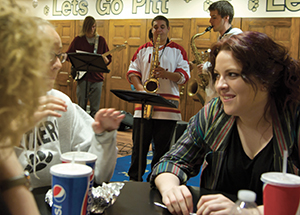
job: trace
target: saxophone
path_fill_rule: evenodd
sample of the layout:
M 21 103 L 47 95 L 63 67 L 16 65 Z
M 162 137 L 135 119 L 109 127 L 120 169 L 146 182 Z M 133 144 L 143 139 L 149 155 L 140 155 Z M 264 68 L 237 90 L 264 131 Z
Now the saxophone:
M 155 68 L 157 68 L 159 64 L 159 51 L 160 35 L 158 35 L 155 45 L 155 48 L 153 48 L 153 55 L 152 53 L 153 59 L 151 65 L 149 76 L 149 78 L 145 81 L 143 86 L 146 92 L 149 93 L 156 93 L 159 87 L 159 83 L 158 78 L 155 78 Z M 153 111 L 153 106 L 151 105 L 145 105 L 144 108 L 144 118 L 149 119 L 153 118 L 152 117 Z
M 209 83 L 209 80 L 210 78 L 208 74 L 201 74 L 199 75 L 200 83 L 196 80 L 198 79 L 191 79 L 189 82 L 187 91 L 189 96 L 193 96 L 196 95 L 200 101 L 203 106 L 205 103 L 205 97 L 204 99 L 202 95 L 200 95 L 200 91 L 201 89 L 204 93 L 206 87 Z M 208 26 L 202 33 L 198 33 L 194 35 L 191 39 L 191 45 L 192 51 L 195 57 L 195 60 L 192 62 L 197 64 L 201 64 L 204 62 L 204 58 L 203 56 L 201 57 L 199 52 L 198 51 L 194 41 L 197 37 L 201 36 L 212 29 L 213 26 Z

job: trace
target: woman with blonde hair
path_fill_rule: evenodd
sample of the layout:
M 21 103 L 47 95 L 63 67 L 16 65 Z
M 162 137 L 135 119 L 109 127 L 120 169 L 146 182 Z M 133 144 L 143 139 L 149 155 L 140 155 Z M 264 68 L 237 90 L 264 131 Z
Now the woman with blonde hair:
M 44 66 L 45 62 L 50 62 L 51 56 L 51 38 L 44 34 L 40 33 L 39 27 L 34 18 L 26 14 L 26 10 L 17 5 L 14 1 L 8 0 L 2 0 L 0 7 L 0 86 L 0 120 L 1 118 L 0 131 L 0 196 L 4 201 L 11 214 L 39 214 L 33 196 L 29 190 L 29 185 L 28 180 L 14 152 L 13 147 L 19 145 L 23 133 L 33 127 L 35 123 L 33 116 L 39 105 L 39 97 L 45 93 L 43 76 L 48 68 Z M 0 200 L 0 214 L 7 214 L 2 205 L 3 201 Z

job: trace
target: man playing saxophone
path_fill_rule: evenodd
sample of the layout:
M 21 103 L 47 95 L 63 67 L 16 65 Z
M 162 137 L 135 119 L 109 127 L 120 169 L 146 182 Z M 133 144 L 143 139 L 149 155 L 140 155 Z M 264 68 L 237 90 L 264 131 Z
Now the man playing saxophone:
M 233 28 L 231 24 L 234 16 L 234 10 L 233 6 L 227 1 L 225 0 L 221 0 L 215 2 L 210 5 L 208 9 L 210 12 L 210 17 L 211 17 L 209 21 L 212 27 L 214 32 L 219 32 L 219 34 L 218 41 L 222 39 L 223 38 L 230 37 L 230 36 L 242 33 L 242 30 L 238 28 Z M 206 88 L 205 90 L 206 92 L 206 96 L 205 103 L 209 102 L 210 99 L 216 96 L 216 94 L 214 88 L 211 84 L 211 80 L 210 83 Z M 208 74 L 207 69 L 210 64 L 209 62 L 204 62 L 206 63 L 198 64 L 198 66 L 197 64 L 198 74 L 202 74 L 203 73 Z M 194 66 L 191 62 L 191 70 L 192 70 Z
M 168 33 L 170 29 L 168 20 L 166 17 L 159 15 L 152 20 L 152 25 L 153 41 L 150 41 L 139 47 L 133 56 L 127 74 L 127 78 L 130 84 L 133 84 L 137 91 L 152 93 L 156 93 L 169 100 L 180 102 L 180 97 L 178 84 L 186 84 L 190 77 L 189 65 L 186 51 L 179 45 L 174 42 L 169 40 Z M 142 145 L 143 143 L 142 162 L 142 175 L 144 174 L 146 166 L 146 160 L 149 147 L 152 139 L 154 144 L 155 150 L 153 154 L 153 159 L 151 165 L 151 169 L 157 163 L 161 156 L 166 153 L 169 149 L 177 121 L 181 119 L 180 107 L 176 108 L 170 108 L 154 106 L 152 116 L 149 120 L 144 120 L 144 131 Z M 135 107 L 133 131 L 132 140 L 133 138 L 133 145 L 131 161 L 131 165 L 128 174 L 131 180 L 139 180 L 138 176 L 139 160 L 140 135 L 141 113 L 141 105 L 136 103 Z M 147 90 L 147 87 L 144 88 L 148 80 L 153 78 L 157 79 L 159 83 L 156 90 Z M 157 43 L 158 34 L 160 39 Z M 153 51 L 158 47 L 157 52 Z

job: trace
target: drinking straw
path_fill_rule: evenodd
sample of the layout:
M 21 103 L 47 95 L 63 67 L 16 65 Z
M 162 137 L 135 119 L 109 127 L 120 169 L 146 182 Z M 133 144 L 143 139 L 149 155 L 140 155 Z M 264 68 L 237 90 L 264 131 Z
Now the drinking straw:
M 286 174 L 287 170 L 287 150 L 284 150 L 284 151 L 283 155 L 284 153 L 283 161 L 283 166 L 282 170 L 283 174 Z
M 72 167 L 75 162 L 75 154 L 73 154 L 72 157 L 72 163 L 71 161 L 72 165 Z

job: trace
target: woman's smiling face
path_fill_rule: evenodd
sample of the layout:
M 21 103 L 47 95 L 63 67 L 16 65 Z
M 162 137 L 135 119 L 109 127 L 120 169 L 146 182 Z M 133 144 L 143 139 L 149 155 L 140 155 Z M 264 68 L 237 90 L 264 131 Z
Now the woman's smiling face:
M 262 84 L 257 80 L 253 79 L 257 87 L 257 91 L 254 90 L 252 84 L 246 83 L 242 76 L 242 65 L 234 59 L 231 51 L 223 50 L 219 52 L 216 58 L 216 65 L 214 70 L 215 80 L 215 88 L 218 93 L 223 104 L 225 113 L 229 115 L 239 116 L 240 117 L 245 115 L 247 116 L 252 113 L 255 114 L 256 108 L 264 108 L 268 98 L 268 92 L 264 89 Z

